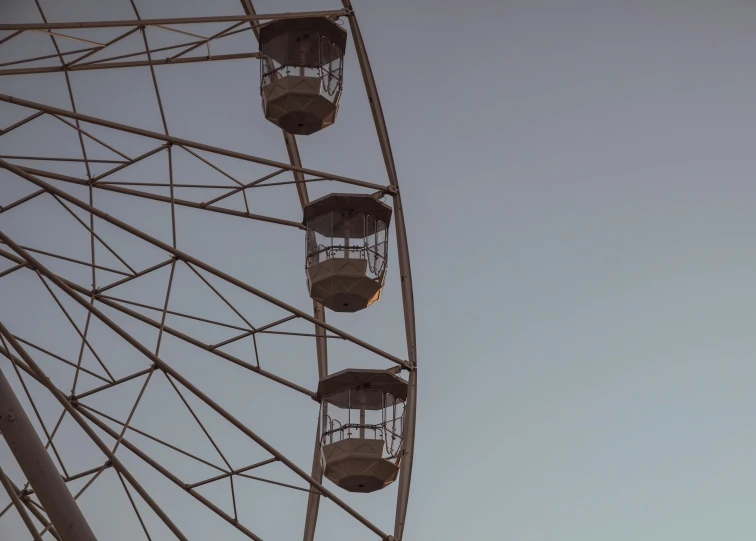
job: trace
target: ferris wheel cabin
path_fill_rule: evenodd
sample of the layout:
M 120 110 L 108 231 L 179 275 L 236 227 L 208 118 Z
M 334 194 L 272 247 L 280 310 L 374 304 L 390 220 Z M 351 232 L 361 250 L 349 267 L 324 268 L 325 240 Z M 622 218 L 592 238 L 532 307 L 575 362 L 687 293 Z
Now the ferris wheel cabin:
M 348 35 L 341 26 L 324 17 L 303 18 L 275 20 L 260 27 L 261 91 L 263 109 L 267 119 L 289 133 L 296 135 L 309 135 L 334 123 L 342 90 L 343 76 L 343 59 Z
M 379 490 L 392 483 L 397 477 L 402 450 L 404 406 L 407 397 L 408 385 L 406 381 L 384 370 L 364 369 L 347 369 L 322 379 L 318 387 L 318 396 L 323 404 L 329 405 L 321 437 L 321 460 L 326 478 L 349 492 L 367 493 Z
M 355 194 L 331 194 L 307 204 L 304 209 L 304 223 L 307 229 L 306 264 L 307 280 L 310 296 L 332 310 L 338 312 L 356 312 L 369 306 L 380 298 L 386 274 L 388 242 L 388 229 L 392 212 L 390 207 L 369 195 Z

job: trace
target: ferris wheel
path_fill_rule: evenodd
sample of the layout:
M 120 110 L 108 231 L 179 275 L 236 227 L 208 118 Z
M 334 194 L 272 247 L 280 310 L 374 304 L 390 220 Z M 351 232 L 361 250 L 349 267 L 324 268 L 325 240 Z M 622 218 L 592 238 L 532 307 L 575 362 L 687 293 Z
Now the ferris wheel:
M 414 454 L 417 372 L 414 304 L 407 235 L 396 169 L 374 76 L 355 12 L 349 0 L 335 9 L 314 11 L 311 1 L 258 12 L 250 0 L 218 2 L 47 2 L 37 0 L 0 8 L 0 186 L 0 500 L 0 539 L 114 540 L 211 539 L 404 539 Z

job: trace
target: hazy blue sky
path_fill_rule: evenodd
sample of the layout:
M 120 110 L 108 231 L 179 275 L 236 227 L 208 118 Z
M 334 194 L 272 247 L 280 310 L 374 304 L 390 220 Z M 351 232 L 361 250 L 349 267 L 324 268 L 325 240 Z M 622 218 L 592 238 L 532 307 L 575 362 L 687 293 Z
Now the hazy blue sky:
M 370 2 L 354 0 L 378 83 L 398 168 L 411 246 L 419 340 L 419 406 L 415 466 L 406 541 L 456 540 L 569 541 L 751 541 L 756 535 L 756 362 L 756 297 L 754 293 L 756 206 L 756 4 L 742 0 L 564 0 L 433 2 L 426 0 Z M 261 119 L 254 60 L 233 67 L 158 72 L 169 103 L 172 133 L 285 160 L 281 137 Z M 208 227 L 183 223 L 192 251 L 306 309 L 301 238 L 263 225 L 252 234 L 233 228 L 239 222 L 217 220 Z M 312 167 L 386 182 L 354 54 L 349 51 L 343 108 L 335 126 L 302 142 L 304 161 Z M 314 428 L 311 404 L 298 396 L 295 404 L 272 398 L 279 389 L 267 386 L 272 420 L 262 421 L 264 435 L 309 466 Z M 356 319 L 333 317 L 338 324 L 404 351 L 395 254 L 385 299 Z M 151 92 L 149 78 L 137 83 L 98 79 L 109 92 L 84 89 L 88 74 L 72 74 L 80 80 L 83 111 L 158 130 L 156 111 L 109 110 L 106 99 Z M 204 382 L 237 411 L 267 409 L 269 405 L 228 374 Z M 66 96 L 31 79 L 0 80 L 0 92 L 58 105 Z M 0 227 L 29 244 L 53 242 L 36 218 L 8 213 Z M 21 335 L 35 316 L 16 313 L 17 293 L 6 282 L 0 288 L 0 314 Z M 295 350 L 303 356 L 280 370 L 313 386 L 314 352 L 309 342 Z M 374 539 L 345 518 L 322 528 L 319 539 Z M 390 529 L 393 492 L 357 504 Z M 263 206 L 296 221 L 298 203 L 292 188 Z M 35 20 L 27 2 L 0 0 L 0 19 Z M 165 206 L 159 220 L 147 211 L 118 208 L 112 210 L 136 219 L 155 234 L 166 222 Z M 0 177 L 0 205 L 30 190 L 7 175 Z M 21 138 L 5 149 L 0 141 L 0 154 L 20 153 L 31 141 Z M 288 539 L 289 532 L 268 524 L 265 539 Z M 280 1 L 255 2 L 261 12 L 282 11 Z M 336 350 L 333 369 L 354 361 Z M 279 507 L 270 512 L 301 517 L 301 498 L 295 512 Z M 145 264 L 160 257 L 135 251 L 132 256 Z M 118 17 L 129 17 L 128 2 L 119 2 Z M 78 18 L 55 12 L 50 1 L 51 20 Z M 68 247 L 86 258 L 88 243 Z M 202 122 L 188 118 L 201 108 Z

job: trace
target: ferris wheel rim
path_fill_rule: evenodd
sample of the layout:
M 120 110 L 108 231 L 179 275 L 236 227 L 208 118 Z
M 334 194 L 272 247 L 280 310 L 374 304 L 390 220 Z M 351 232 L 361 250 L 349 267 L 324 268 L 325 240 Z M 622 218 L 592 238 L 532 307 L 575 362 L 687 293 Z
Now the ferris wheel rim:
M 344 10 L 317 13 L 327 13 L 329 17 L 338 14 L 348 19 L 368 94 L 390 184 L 385 186 L 346 177 L 330 178 L 365 188 L 378 190 L 392 197 L 394 203 L 395 221 L 395 229 L 399 246 L 399 264 L 407 341 L 408 359 L 405 360 L 382 351 L 369 344 L 349 335 L 349 339 L 355 339 L 356 343 L 393 362 L 409 372 L 410 413 L 408 417 L 411 428 L 402 451 L 401 472 L 399 480 L 395 526 L 393 538 L 399 540 L 403 537 L 405 524 L 414 450 L 414 429 L 417 397 L 416 392 L 417 378 L 416 337 L 413 295 L 407 236 L 396 170 L 380 102 L 359 26 L 353 9 L 349 0 L 343 0 Z M 302 166 L 299 151 L 295 137 L 284 132 L 285 143 L 290 160 L 290 164 L 268 161 L 267 165 L 283 168 L 293 173 L 302 206 L 309 200 L 305 175 L 315 175 L 328 178 L 328 173 L 307 169 Z M 69 76 L 65 73 L 73 111 L 59 109 L 5 95 L 0 95 L 0 101 L 34 108 L 39 112 L 67 117 L 78 125 L 79 121 L 96 124 L 103 120 L 77 113 Z M 65 200 L 65 192 L 40 179 L 36 171 L 16 166 L 0 158 L 0 166 L 34 183 L 47 193 L 55 194 Z M 318 332 L 344 333 L 337 328 L 325 323 L 324 308 L 314 303 L 314 315 L 294 312 L 299 317 L 314 324 Z M 216 269 L 203 265 L 202 261 L 182 252 L 167 244 L 161 247 L 176 259 L 191 262 L 201 269 L 212 274 Z M 162 139 L 166 145 L 176 145 L 197 148 L 194 142 L 169 136 L 165 115 L 160 104 L 161 115 L 165 133 Z M 240 0 L 247 13 L 247 22 L 254 27 L 253 21 L 269 19 L 273 17 L 266 15 L 256 15 L 250 0 Z M 313 484 L 314 479 L 309 477 L 310 484 L 317 487 L 322 494 L 337 502 L 342 501 L 319 483 Z M 17 245 L 8 237 L 4 237 L 6 245 L 19 247 L 27 264 L 36 259 Z M 150 59 L 150 66 L 157 96 L 160 102 L 160 94 L 154 74 L 154 62 Z M 67 23 L 47 23 L 45 18 L 45 24 L 50 30 L 64 28 Z M 120 188 L 103 184 L 99 188 L 127 193 L 128 188 Z M 366 526 L 385 539 L 392 537 L 382 531 L 371 528 L 372 524 L 367 521 Z M 301 228 L 301 223 L 279 220 L 277 224 Z M 269 217 L 253 215 L 247 212 L 245 217 L 269 222 Z M 160 134 L 152 131 L 148 136 L 161 140 Z M 0 29 L 10 30 L 13 25 L 0 25 Z M 276 18 L 283 18 L 292 14 L 274 14 Z M 247 286 L 246 290 L 254 294 L 255 287 Z M 319 358 L 323 353 L 320 346 L 316 346 Z M 96 207 L 91 207 L 88 212 L 96 214 Z M 73 198 L 68 198 L 68 202 L 77 205 Z M 107 221 L 107 214 L 97 216 Z M 22 25 L 16 25 L 18 31 L 23 31 Z M 37 270 L 41 271 L 44 266 L 39 264 Z M 319 366 L 327 363 L 327 357 L 324 363 L 319 360 Z M 176 199 L 172 197 L 171 205 L 176 203 Z M 204 210 L 217 211 L 206 206 Z M 311 533 L 314 537 L 314 521 Z M 146 46 L 148 57 L 150 46 Z M 308 516 L 310 513 L 310 505 L 308 504 Z M 199 150 L 208 150 L 207 146 Z M 118 123 L 111 123 L 111 128 Z M 54 281 L 52 274 L 49 279 Z M 227 275 L 224 279 L 233 277 Z M 315 510 L 315 520 L 318 518 Z M 238 16 L 234 21 L 239 22 Z M 324 335 L 320 340 L 325 341 Z

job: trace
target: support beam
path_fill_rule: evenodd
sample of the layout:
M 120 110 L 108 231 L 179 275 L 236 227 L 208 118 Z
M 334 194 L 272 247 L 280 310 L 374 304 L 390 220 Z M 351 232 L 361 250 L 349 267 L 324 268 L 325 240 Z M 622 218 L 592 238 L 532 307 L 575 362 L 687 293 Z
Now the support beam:
M 39 510 L 35 503 L 32 503 L 27 497 L 21 500 L 25 506 L 45 528 L 57 541 L 62 541 L 60 537 L 55 529 L 44 514 Z M 21 494 L 21 489 L 13 483 L 13 481 L 9 479 L 12 488 L 17 494 Z
M 0 129 L 0 135 L 4 135 L 13 130 L 43 115 L 44 113 L 40 111 L 37 112 L 17 122 L 5 129 Z
M 34 541 L 43 541 L 37 530 L 35 525 L 28 515 L 24 506 L 13 486 L 9 478 L 5 474 L 1 467 L 0 470 L 0 480 L 5 488 L 7 493 L 30 533 L 33 537 Z
M 36 432 L 3 372 L 0 369 L 0 430 L 21 469 L 34 490 L 63 541 L 98 541 L 95 536 Z M 20 346 L 0 322 L 0 329 L 12 346 L 23 357 Z
M 299 229 L 305 229 L 301 223 L 272 217 L 248 213 L 231 209 L 209 205 L 192 201 L 169 197 L 142 191 L 125 188 L 115 185 L 95 182 L 91 184 L 95 189 L 105 190 L 146 199 L 202 210 L 224 214 L 291 227 Z M 88 181 L 78 178 L 49 171 L 40 170 L 32 168 L 16 166 L 21 170 L 31 174 L 84 186 L 90 185 Z M 171 187 L 166 184 L 166 188 Z
M 0 76 L 22 75 L 52 73 L 71 71 L 84 71 L 108 69 L 117 69 L 137 67 L 185 64 L 203 62 L 213 62 L 227 60 L 252 59 L 259 58 L 259 53 L 236 53 L 232 54 L 209 56 L 183 57 L 173 59 L 167 58 L 163 59 L 143 60 L 116 62 L 102 62 L 72 65 L 73 66 L 60 66 L 4 69 L 0 70 Z
M 94 117 L 7 95 L 0 93 L 0 101 L 49 113 L 125 132 L 195 149 L 276 168 L 294 171 L 313 176 L 359 186 L 380 191 L 390 191 L 387 187 L 372 183 L 301 167 L 294 166 L 289 164 L 209 145 L 139 128 Z
M 11 209 L 39 196 L 46 192 L 43 190 L 39 190 L 35 192 L 13 202 L 1 208 L 0 209 L 0 214 L 6 212 Z
M 276 13 L 253 15 L 212 16 L 202 17 L 170 18 L 130 20 L 119 20 L 72 22 L 9 24 L 0 24 L 0 31 L 73 29 L 127 27 L 170 25 L 234 22 L 251 22 L 281 19 L 286 19 L 316 17 L 337 17 L 345 14 L 345 10 L 331 10 L 329 11 L 295 12 L 285 13 Z

